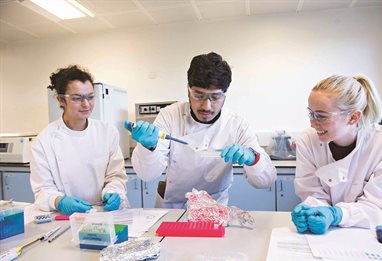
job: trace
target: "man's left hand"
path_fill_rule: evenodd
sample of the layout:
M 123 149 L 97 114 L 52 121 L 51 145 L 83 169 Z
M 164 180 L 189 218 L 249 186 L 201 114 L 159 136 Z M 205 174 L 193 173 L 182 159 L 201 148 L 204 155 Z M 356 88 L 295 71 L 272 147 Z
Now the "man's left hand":
M 224 149 L 221 153 L 221 157 L 224 158 L 225 162 L 230 162 L 231 160 L 232 164 L 236 164 L 243 165 L 243 164 L 250 165 L 254 163 L 255 159 L 255 155 L 253 151 L 248 148 L 246 148 L 237 144 L 233 144 L 224 148 Z

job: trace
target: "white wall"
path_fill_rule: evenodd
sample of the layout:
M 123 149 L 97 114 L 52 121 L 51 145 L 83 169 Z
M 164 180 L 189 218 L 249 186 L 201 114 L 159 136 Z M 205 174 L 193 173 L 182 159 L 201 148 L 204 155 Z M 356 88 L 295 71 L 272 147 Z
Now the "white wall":
M 233 79 L 225 105 L 248 118 L 257 131 L 272 131 L 280 129 L 299 131 L 309 126 L 305 110 L 309 91 L 319 80 L 332 74 L 352 75 L 356 73 L 362 73 L 370 77 L 382 93 L 382 34 L 380 28 L 382 21 L 382 8 L 364 8 L 349 10 L 336 10 L 311 13 L 250 17 L 246 19 L 206 23 L 181 24 L 120 31 L 104 34 L 74 36 L 69 38 L 42 40 L 10 44 L 0 49 L 0 120 L 0 132 L 37 132 L 44 128 L 48 122 L 46 87 L 49 83 L 49 75 L 58 68 L 71 64 L 80 64 L 88 68 L 96 80 L 129 89 L 129 118 L 134 119 L 134 103 L 145 102 L 187 99 L 187 83 L 186 72 L 193 56 L 212 51 L 220 53 L 233 68 Z

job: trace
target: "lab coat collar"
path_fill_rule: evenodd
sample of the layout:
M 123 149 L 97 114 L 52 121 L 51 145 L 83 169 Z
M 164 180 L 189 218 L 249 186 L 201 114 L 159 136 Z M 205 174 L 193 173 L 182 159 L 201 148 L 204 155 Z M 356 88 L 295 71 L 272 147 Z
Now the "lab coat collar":
M 82 136 L 86 135 L 89 131 L 90 128 L 93 123 L 92 124 L 92 119 L 89 118 L 87 119 L 88 123 L 86 129 L 85 129 L 81 131 L 71 130 L 73 129 L 68 128 L 63 120 L 63 116 L 61 116 L 58 120 L 59 129 L 63 131 L 69 135 L 72 136 Z
M 367 137 L 370 133 L 366 130 L 362 130 L 358 132 L 356 146 L 351 153 L 344 158 L 335 162 L 332 156 L 333 162 L 327 165 L 321 167 L 317 169 L 316 174 L 321 180 L 323 182 L 329 186 L 329 187 L 333 187 L 339 184 L 344 183 L 348 181 L 348 177 L 350 165 L 353 160 L 354 155 L 356 155 L 362 144 Z M 330 153 L 329 143 L 326 143 L 327 149 Z

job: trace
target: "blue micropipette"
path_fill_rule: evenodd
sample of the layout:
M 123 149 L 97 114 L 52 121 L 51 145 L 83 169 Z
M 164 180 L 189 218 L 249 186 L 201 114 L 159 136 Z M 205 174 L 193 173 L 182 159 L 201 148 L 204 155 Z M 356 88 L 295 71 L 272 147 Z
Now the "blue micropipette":
M 188 143 L 184 141 L 173 137 L 161 130 L 159 130 L 158 137 L 161 139 L 165 139 L 170 140 L 183 144 L 188 145 Z M 124 127 L 130 131 L 131 132 L 133 128 L 137 127 L 136 126 L 136 124 L 132 122 L 126 120 L 124 123 Z

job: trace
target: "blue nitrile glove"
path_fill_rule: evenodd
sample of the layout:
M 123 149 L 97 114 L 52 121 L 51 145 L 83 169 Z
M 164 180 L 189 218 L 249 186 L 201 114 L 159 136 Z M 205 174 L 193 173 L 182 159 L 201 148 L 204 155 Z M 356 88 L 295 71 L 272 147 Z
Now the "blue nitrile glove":
M 306 211 L 306 215 L 308 216 L 308 224 L 309 230 L 313 233 L 318 234 L 322 234 L 326 233 L 326 232 L 331 225 L 335 226 L 339 224 L 341 222 L 342 218 L 342 210 L 338 207 L 327 206 L 324 206 L 320 207 L 313 207 Z
M 120 204 L 120 195 L 117 193 L 107 193 L 103 196 L 103 200 L 106 200 L 106 204 L 104 205 L 104 209 L 108 211 L 116 210 L 119 208 Z
M 302 233 L 308 230 L 308 226 L 307 219 L 306 211 L 310 209 L 310 207 L 306 205 L 302 204 L 298 204 L 291 213 L 292 220 L 296 228 L 299 233 Z
M 255 155 L 253 151 L 248 148 L 235 144 L 228 146 L 226 146 L 222 151 L 220 156 L 227 162 L 232 161 L 232 164 L 238 163 L 240 165 L 247 164 L 245 165 L 250 165 L 254 162 L 255 158 Z
M 133 139 L 138 142 L 142 145 L 147 148 L 155 148 L 158 142 L 159 137 L 158 139 L 159 128 L 154 125 L 148 122 L 144 121 L 138 121 L 132 130 L 128 129 L 131 131 Z M 128 121 L 125 121 L 125 127 L 126 129 L 128 125 Z
M 75 212 L 85 212 L 91 209 L 92 207 L 89 203 L 81 199 L 73 197 L 67 196 L 63 196 L 58 203 L 57 208 L 59 211 L 66 215 L 70 215 Z

